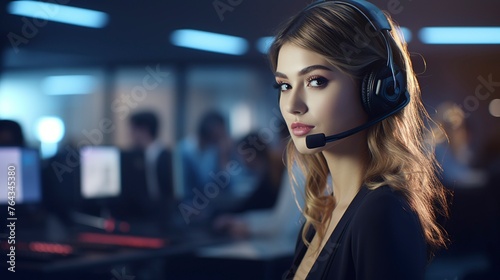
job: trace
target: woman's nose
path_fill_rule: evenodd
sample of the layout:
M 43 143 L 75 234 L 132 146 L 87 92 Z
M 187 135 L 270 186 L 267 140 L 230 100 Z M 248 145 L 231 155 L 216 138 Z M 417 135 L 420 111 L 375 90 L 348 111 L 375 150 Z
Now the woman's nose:
M 284 108 L 288 113 L 296 115 L 300 115 L 306 113 L 308 109 L 304 99 L 304 91 L 302 90 L 297 89 L 297 90 L 292 89 L 290 92 L 282 94 L 280 101 L 284 103 Z

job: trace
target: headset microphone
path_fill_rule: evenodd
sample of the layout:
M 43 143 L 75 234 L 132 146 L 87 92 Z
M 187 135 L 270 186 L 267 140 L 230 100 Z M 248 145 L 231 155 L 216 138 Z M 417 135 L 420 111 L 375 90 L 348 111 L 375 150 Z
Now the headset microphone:
M 403 109 L 410 101 L 410 97 L 408 92 L 405 92 L 406 99 L 405 97 L 402 103 L 398 105 L 398 106 L 388 113 L 381 116 L 373 119 L 366 123 L 357 127 L 348 130 L 341 133 L 332 135 L 330 136 L 326 136 L 322 133 L 310 135 L 306 137 L 306 144 L 307 148 L 311 149 L 320 147 L 325 146 L 326 143 L 336 141 L 352 135 L 365 129 L 389 117 Z

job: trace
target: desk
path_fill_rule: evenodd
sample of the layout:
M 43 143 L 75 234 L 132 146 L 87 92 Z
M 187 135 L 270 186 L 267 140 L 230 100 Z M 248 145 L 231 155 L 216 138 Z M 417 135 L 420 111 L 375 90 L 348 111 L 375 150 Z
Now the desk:
M 289 242 L 281 239 L 252 238 L 245 240 L 235 241 L 228 243 L 210 245 L 198 248 L 194 254 L 169 259 L 166 264 L 168 280 L 187 279 L 220 280 L 253 280 L 257 279 L 262 280 L 268 280 L 281 279 L 284 272 L 289 269 L 292 262 L 295 241 L 289 246 Z
M 199 247 L 196 251 L 196 255 L 200 257 L 211 258 L 228 258 L 235 259 L 258 260 L 265 261 L 285 257 L 293 256 L 295 248 L 295 239 L 288 240 L 290 239 L 279 237 L 281 238 L 255 238 L 246 240 L 236 241 L 229 243 L 208 245 L 202 248 Z
M 154 249 L 126 247 L 113 247 L 110 251 L 90 249 L 82 243 L 78 237 L 88 233 L 79 232 L 71 237 L 61 241 L 58 245 L 71 246 L 76 251 L 66 257 L 61 256 L 55 259 L 44 260 L 22 257 L 19 250 L 28 249 L 33 242 L 40 242 L 36 244 L 50 244 L 45 237 L 37 240 L 32 236 L 43 236 L 40 231 L 20 234 L 16 243 L 16 273 L 7 271 L 8 266 L 5 260 L 7 252 L 6 246 L 2 246 L 1 254 L 0 279 L 70 279 L 90 279 L 112 279 L 114 270 L 117 266 L 126 267 L 135 267 L 139 266 L 146 267 L 155 263 L 162 263 L 164 259 L 171 257 L 191 254 L 201 247 L 229 242 L 228 237 L 218 236 L 201 227 L 192 227 L 186 226 L 179 229 L 172 228 L 162 237 L 132 237 L 153 240 L 165 240 L 165 245 Z M 120 235 L 127 238 L 131 236 Z

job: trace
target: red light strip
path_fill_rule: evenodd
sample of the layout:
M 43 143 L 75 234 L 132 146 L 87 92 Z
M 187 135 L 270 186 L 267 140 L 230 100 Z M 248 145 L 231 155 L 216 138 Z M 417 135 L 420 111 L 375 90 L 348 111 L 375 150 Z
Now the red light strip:
M 115 245 L 131 247 L 142 248 L 151 248 L 156 249 L 164 247 L 167 243 L 164 239 L 143 237 L 129 236 L 115 235 L 109 234 L 87 233 L 82 233 L 78 235 L 78 240 L 82 242 L 100 244 Z
M 73 248 L 69 245 L 57 244 L 52 243 L 36 242 L 30 242 L 29 245 L 30 250 L 36 252 L 46 253 L 59 254 L 65 255 L 69 254 L 73 252 Z

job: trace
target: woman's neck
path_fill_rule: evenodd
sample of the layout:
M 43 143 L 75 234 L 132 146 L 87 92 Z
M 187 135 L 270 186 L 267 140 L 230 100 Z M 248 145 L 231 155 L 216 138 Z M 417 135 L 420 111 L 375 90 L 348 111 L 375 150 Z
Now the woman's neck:
M 337 206 L 348 206 L 358 192 L 363 181 L 368 161 L 368 150 L 365 131 L 338 141 L 322 152 L 328 165 L 332 180 L 334 198 Z

